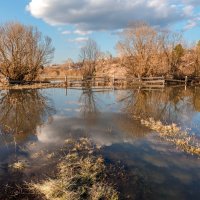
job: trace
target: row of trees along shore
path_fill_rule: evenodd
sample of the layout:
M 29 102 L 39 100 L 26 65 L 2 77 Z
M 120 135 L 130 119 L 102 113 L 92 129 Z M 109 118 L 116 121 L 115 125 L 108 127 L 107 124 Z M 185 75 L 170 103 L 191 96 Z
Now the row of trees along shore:
M 120 33 L 120 38 L 116 46 L 118 54 L 118 58 L 109 57 L 109 63 L 111 64 L 117 61 L 120 66 L 126 69 L 128 76 L 131 77 L 168 76 L 174 78 L 181 78 L 185 76 L 195 77 L 200 75 L 200 41 L 196 44 L 188 46 L 180 33 L 173 33 L 169 31 L 160 30 L 142 22 L 137 22 L 129 26 Z M 7 78 L 11 82 L 15 82 L 32 81 L 36 79 L 45 65 L 48 65 L 53 57 L 54 49 L 50 38 L 42 35 L 42 33 L 35 27 L 23 25 L 17 22 L 11 22 L 0 25 L 0 74 Z M 98 69 L 96 65 L 103 64 L 102 60 L 106 60 L 95 40 L 89 39 L 80 51 L 80 60 L 81 72 L 84 77 L 91 76 L 89 77 L 95 76 Z
M 199 76 L 200 70 L 200 42 L 194 45 L 189 48 L 187 48 L 182 36 L 180 33 L 173 33 L 168 31 L 158 30 L 150 26 L 145 23 L 137 23 L 130 26 L 122 32 L 120 41 L 118 42 L 117 47 L 121 60 L 122 65 L 126 68 L 129 75 L 132 76 L 156 76 L 158 75 L 171 76 L 174 78 L 180 78 L 186 75 L 193 76 Z

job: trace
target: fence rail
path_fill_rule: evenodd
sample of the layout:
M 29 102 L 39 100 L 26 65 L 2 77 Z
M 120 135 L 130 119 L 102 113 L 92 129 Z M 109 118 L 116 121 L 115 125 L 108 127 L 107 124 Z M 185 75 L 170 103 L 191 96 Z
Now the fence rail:
M 8 81 L 2 84 L 25 84 L 23 85 L 38 83 L 47 83 L 45 84 L 50 85 L 53 87 L 57 87 L 78 88 L 88 87 L 96 88 L 94 87 L 103 88 L 111 88 L 111 89 L 119 87 L 122 88 L 130 88 L 135 86 L 139 86 L 140 88 L 151 89 L 158 89 L 163 88 L 166 86 L 164 85 L 179 86 L 196 85 L 200 85 L 200 77 L 190 77 L 184 76 L 186 77 L 181 79 L 165 78 L 164 76 L 152 77 L 128 77 L 116 76 L 112 75 L 114 76 L 89 76 L 85 77 L 81 76 L 56 76 L 58 77 L 52 76 L 41 76 L 38 80 L 34 81 L 12 81 L 8 79 L 5 80 Z M 4 80 L 1 77 L 0 82 Z
M 57 77 L 47 76 L 43 76 L 42 78 L 41 76 L 41 81 L 57 82 L 61 82 L 66 84 L 67 86 L 71 87 L 75 86 L 73 87 L 81 86 L 89 84 L 93 86 L 93 87 L 98 86 L 108 85 L 111 86 L 120 86 L 135 85 L 133 84 L 140 85 L 158 85 L 163 85 L 164 87 L 164 82 L 163 77 L 159 77 L 143 78 L 130 78 L 115 76 L 111 77 L 107 76 L 96 76 L 92 77 L 90 76 L 86 77 L 80 76 L 69 76 Z M 158 80 L 161 79 L 163 80 Z
M 42 78 L 41 76 L 41 81 L 58 82 L 67 84 L 65 85 L 71 87 L 83 86 L 89 84 L 92 86 L 101 86 L 105 85 L 114 86 L 125 86 L 140 85 L 144 87 L 159 87 L 157 88 L 163 87 L 167 84 L 184 84 L 186 85 L 190 83 L 192 84 L 193 83 L 186 75 L 185 79 L 179 79 L 181 80 L 175 79 L 171 79 L 163 77 L 165 76 L 151 77 L 136 77 L 130 78 L 132 77 L 125 78 L 127 77 L 113 76 L 89 76 L 85 77 L 81 76 L 65 76 L 59 77 L 43 76 Z M 200 79 L 196 79 L 195 83 L 200 84 Z

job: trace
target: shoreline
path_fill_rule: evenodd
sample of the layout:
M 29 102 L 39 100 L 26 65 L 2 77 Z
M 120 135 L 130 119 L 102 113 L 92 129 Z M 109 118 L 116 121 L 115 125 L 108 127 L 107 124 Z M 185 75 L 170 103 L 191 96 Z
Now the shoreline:
M 7 90 L 14 89 L 12 90 L 27 89 L 38 89 L 53 88 L 57 88 L 76 89 L 82 89 L 86 88 L 95 89 L 130 89 L 137 88 L 141 89 L 143 88 L 149 90 L 159 89 L 161 90 L 167 87 L 196 87 L 200 86 L 200 84 L 193 84 L 189 85 L 181 84 L 168 84 L 160 85 L 142 84 L 133 84 L 115 83 L 114 85 L 110 82 L 102 84 L 89 83 L 89 85 L 87 82 L 79 83 L 78 85 L 64 82 L 58 82 L 50 83 L 52 82 L 47 83 L 46 81 L 45 83 L 39 82 L 41 83 L 23 84 L 10 84 L 12 85 L 4 84 L 0 84 L 0 90 Z

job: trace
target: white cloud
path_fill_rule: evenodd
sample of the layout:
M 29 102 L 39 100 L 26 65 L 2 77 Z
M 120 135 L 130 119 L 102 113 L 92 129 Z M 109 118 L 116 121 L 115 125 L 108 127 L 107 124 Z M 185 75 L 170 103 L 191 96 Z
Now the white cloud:
M 71 31 L 66 30 L 61 32 L 61 33 L 65 35 L 68 35 L 72 33 Z
M 184 13 L 189 16 L 192 16 L 193 15 L 193 11 L 194 7 L 191 5 L 187 5 L 189 6 L 185 6 L 183 9 Z
M 69 138 L 77 138 L 86 137 L 85 132 L 87 132 L 87 137 L 91 139 L 96 143 L 96 144 L 109 146 L 116 143 L 121 143 L 125 142 L 128 143 L 132 143 L 136 140 L 132 136 L 131 138 L 130 133 L 115 131 L 111 132 L 110 131 L 108 135 L 108 130 L 100 124 L 96 123 L 92 124 L 88 130 L 87 126 L 87 122 L 83 119 L 79 118 L 67 118 L 63 116 L 53 116 L 53 122 L 50 124 L 46 124 L 42 126 L 37 128 L 37 133 L 38 141 L 42 143 L 51 144 L 55 143 L 60 144 L 64 143 L 65 140 Z M 120 117 L 117 114 L 116 117 Z M 101 118 L 105 120 L 107 119 L 105 118 Z M 138 125 L 133 125 L 133 127 Z
M 81 43 L 85 42 L 90 38 L 86 37 L 78 37 L 74 39 L 69 39 L 68 41 L 70 42 Z
M 200 16 L 198 16 L 194 18 L 190 20 L 189 19 L 185 27 L 184 28 L 185 31 L 192 29 L 195 27 L 197 27 L 200 23 Z
M 197 22 L 195 21 L 191 21 L 193 20 L 189 21 L 188 22 L 184 28 L 184 30 L 189 30 L 197 26 Z
M 80 30 L 76 30 L 72 33 L 79 35 L 84 35 L 82 36 L 87 35 L 88 35 L 92 33 L 92 31 L 86 31 Z
M 198 0 L 182 0 L 183 5 L 184 4 L 196 6 L 200 5 L 200 1 Z
M 72 31 L 67 30 L 60 32 L 65 35 L 74 34 L 84 36 L 88 35 L 92 33 L 92 31 L 88 31 L 76 30 Z
M 42 19 L 46 22 L 52 25 L 73 25 L 76 29 L 75 34 L 86 35 L 88 31 L 107 30 L 111 30 L 122 29 L 128 25 L 132 21 L 139 20 L 143 20 L 153 25 L 166 26 L 173 23 L 181 21 L 188 18 L 188 14 L 192 11 L 192 6 L 198 4 L 199 0 L 174 0 L 176 1 L 168 0 L 101 0 L 64 0 L 32 0 L 27 7 L 27 9 L 34 17 Z

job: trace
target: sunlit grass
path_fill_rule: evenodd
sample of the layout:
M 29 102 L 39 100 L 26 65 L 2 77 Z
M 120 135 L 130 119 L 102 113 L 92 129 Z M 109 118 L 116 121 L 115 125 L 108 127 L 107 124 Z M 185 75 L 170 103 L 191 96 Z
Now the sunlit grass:
M 20 160 L 8 166 L 11 168 L 15 170 L 21 170 L 25 169 L 28 165 L 27 164 L 24 160 Z
M 173 143 L 180 149 L 188 153 L 200 156 L 200 144 L 196 137 L 192 135 L 189 135 L 187 131 L 184 131 L 179 127 L 175 124 L 167 125 L 162 124 L 160 121 L 155 121 L 155 120 L 151 118 L 147 120 L 141 120 L 141 123 L 147 127 L 148 127 L 153 130 L 154 130 L 158 133 L 161 138 L 163 138 L 168 141 Z
M 93 153 L 96 147 L 92 143 L 92 142 L 84 138 L 83 138 L 75 142 L 74 140 L 66 140 L 65 142 L 69 152 L 64 157 L 58 164 L 57 167 L 58 172 L 55 179 L 50 178 L 38 183 L 34 183 L 28 184 L 29 188 L 39 194 L 44 195 L 46 199 L 51 200 L 72 200 L 85 199 L 98 200 L 102 199 L 109 200 L 118 200 L 119 198 L 118 193 L 115 189 L 112 184 L 108 183 L 106 177 L 107 174 L 106 167 L 104 160 L 101 156 L 93 155 Z

